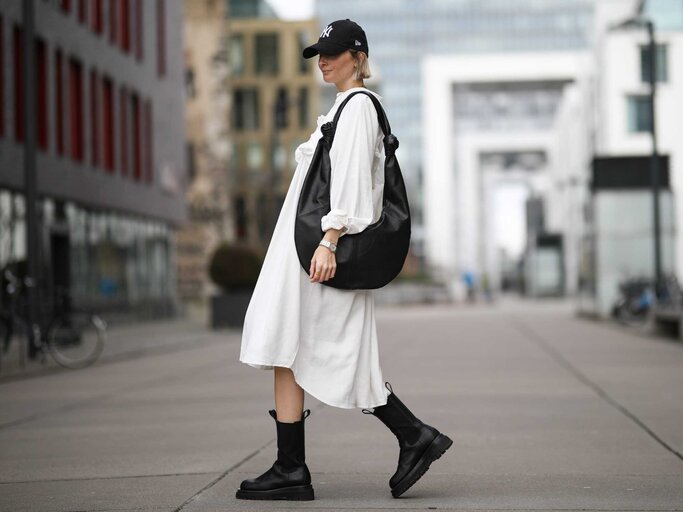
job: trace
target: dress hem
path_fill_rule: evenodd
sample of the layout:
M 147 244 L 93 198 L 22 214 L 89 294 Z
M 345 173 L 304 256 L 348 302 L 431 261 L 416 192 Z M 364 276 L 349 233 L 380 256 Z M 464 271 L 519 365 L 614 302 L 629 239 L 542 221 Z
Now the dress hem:
M 386 395 L 384 403 L 372 405 L 364 405 L 344 404 L 332 403 L 332 402 L 322 398 L 315 393 L 311 392 L 307 385 L 301 382 L 291 364 L 281 364 L 269 362 L 270 363 L 258 362 L 240 358 L 239 360 L 243 363 L 258 369 L 268 370 L 272 370 L 274 366 L 289 368 L 292 372 L 297 383 L 303 390 L 314 398 L 327 405 L 339 408 L 347 409 L 362 408 L 360 409 L 380 407 L 387 404 Z

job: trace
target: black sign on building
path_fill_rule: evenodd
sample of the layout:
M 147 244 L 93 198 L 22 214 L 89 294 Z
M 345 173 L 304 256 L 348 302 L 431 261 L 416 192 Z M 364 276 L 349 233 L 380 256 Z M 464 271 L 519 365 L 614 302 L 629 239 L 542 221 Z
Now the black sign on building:
M 619 189 L 623 190 L 646 189 L 652 187 L 650 179 L 650 155 L 637 156 L 594 157 L 592 164 L 591 189 L 594 193 L 596 190 Z M 659 155 L 659 190 L 669 190 L 670 185 L 669 174 L 669 155 Z

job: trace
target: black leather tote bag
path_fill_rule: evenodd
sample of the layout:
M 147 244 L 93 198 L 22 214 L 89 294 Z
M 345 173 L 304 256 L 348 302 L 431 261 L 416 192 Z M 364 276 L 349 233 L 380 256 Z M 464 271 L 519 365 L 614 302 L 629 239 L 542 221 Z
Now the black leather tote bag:
M 337 267 L 335 277 L 321 283 L 325 285 L 341 289 L 375 289 L 384 286 L 396 277 L 401 270 L 408 252 L 411 233 L 411 220 L 405 185 L 395 153 L 399 145 L 396 137 L 392 134 L 385 112 L 376 97 L 364 91 L 358 91 L 349 95 L 339 107 L 332 122 L 321 125 L 322 136 L 318 142 L 300 194 L 295 225 L 295 244 L 301 266 L 308 274 L 313 255 L 324 235 L 321 226 L 321 218 L 330 211 L 330 181 L 332 172 L 329 154 L 340 114 L 348 101 L 356 94 L 365 94 L 371 98 L 376 109 L 380 126 L 384 135 L 385 163 L 384 167 L 385 179 L 383 194 L 383 209 L 379 219 L 359 233 L 342 235 L 339 239 L 336 254 Z M 369 168 L 361 172 L 372 172 Z

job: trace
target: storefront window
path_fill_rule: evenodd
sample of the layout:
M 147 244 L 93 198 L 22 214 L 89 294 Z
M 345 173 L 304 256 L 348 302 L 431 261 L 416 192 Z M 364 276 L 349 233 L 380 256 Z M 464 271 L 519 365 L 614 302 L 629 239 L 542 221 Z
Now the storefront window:
M 105 312 L 114 311 L 137 313 L 146 311 L 157 312 L 159 303 L 165 307 L 172 302 L 174 291 L 171 255 L 173 230 L 161 222 L 146 220 L 118 213 L 88 210 L 72 202 L 57 205 L 55 200 L 48 198 L 41 201 L 38 207 L 41 219 L 42 242 L 51 246 L 43 248 L 43 273 L 41 281 L 45 300 L 49 300 L 57 287 L 66 286 L 76 306 Z M 26 242 L 25 203 L 23 195 L 0 189 L 0 269 L 9 263 L 26 260 Z
M 132 310 L 155 301 L 168 301 L 173 291 L 169 284 L 172 277 L 170 267 L 170 237 L 173 233 L 164 224 L 112 213 L 87 211 L 73 204 L 69 204 L 66 209 L 71 243 L 72 293 L 79 303 L 108 310 Z

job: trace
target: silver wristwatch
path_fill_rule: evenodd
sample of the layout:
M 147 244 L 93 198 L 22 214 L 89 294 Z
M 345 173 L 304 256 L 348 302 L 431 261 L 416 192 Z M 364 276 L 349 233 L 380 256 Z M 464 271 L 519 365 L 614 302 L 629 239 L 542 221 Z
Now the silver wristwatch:
M 337 246 L 336 244 L 330 241 L 324 239 L 319 242 L 319 245 L 325 246 L 329 249 L 334 253 L 336 252 Z

